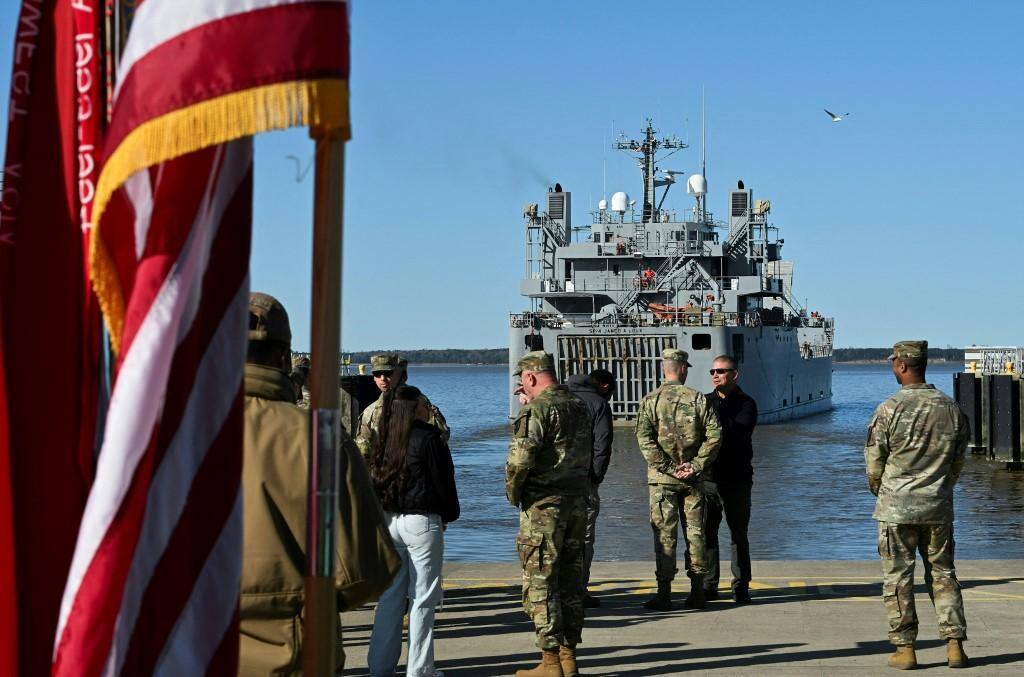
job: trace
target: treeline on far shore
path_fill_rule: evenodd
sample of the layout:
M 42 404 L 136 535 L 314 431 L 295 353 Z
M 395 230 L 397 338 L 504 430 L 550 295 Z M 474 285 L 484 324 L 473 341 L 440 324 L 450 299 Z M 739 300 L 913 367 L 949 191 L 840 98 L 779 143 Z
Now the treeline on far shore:
M 369 363 L 371 355 L 383 353 L 397 353 L 414 364 L 508 364 L 508 348 L 484 348 L 482 349 L 445 349 L 389 350 L 364 351 L 345 354 L 353 364 Z M 891 352 L 891 348 L 834 348 L 834 358 L 835 362 L 868 362 L 885 361 Z M 964 350 L 960 348 L 929 348 L 929 358 L 933 361 L 964 361 Z
M 834 362 L 864 362 L 885 361 L 892 352 L 892 348 L 834 348 Z M 943 348 L 929 347 L 928 356 L 930 361 L 957 361 L 962 362 L 964 358 L 964 350 L 960 348 Z
M 406 359 L 413 364 L 508 364 L 508 348 L 482 349 L 447 349 L 379 350 L 344 353 L 345 357 L 350 358 L 352 364 L 369 363 L 372 355 L 379 354 L 397 354 Z

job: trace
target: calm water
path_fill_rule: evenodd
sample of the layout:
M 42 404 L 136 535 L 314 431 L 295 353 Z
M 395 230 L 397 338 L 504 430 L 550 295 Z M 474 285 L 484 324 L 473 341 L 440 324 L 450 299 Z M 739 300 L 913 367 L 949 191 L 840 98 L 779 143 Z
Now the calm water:
M 875 498 L 867 491 L 862 451 L 866 425 L 875 407 L 898 387 L 886 365 L 836 365 L 833 386 L 835 408 L 830 412 L 793 422 L 759 427 L 755 433 L 755 478 L 750 539 L 754 559 L 871 559 L 877 557 L 875 523 L 870 517 Z M 519 513 L 505 502 L 503 472 L 509 433 L 506 396 L 507 370 L 504 366 L 413 366 L 409 378 L 442 409 L 452 428 L 452 445 L 463 516 L 446 533 L 446 558 L 453 561 L 507 561 L 515 559 L 514 541 Z M 980 457 L 970 457 L 956 492 L 957 557 L 966 558 L 1024 558 L 1024 473 L 1012 474 Z M 602 488 L 602 509 L 598 529 L 597 559 L 606 560 L 653 559 L 644 463 L 630 428 L 617 428 L 612 464 Z M 934 364 L 929 370 L 929 380 L 951 395 L 956 364 Z M 729 544 L 723 539 L 724 554 Z

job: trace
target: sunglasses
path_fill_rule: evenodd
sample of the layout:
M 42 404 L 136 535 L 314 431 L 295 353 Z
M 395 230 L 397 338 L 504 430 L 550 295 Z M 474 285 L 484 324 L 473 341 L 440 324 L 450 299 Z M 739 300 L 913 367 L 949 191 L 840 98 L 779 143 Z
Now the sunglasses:
M 714 368 L 709 370 L 709 374 L 712 375 L 721 374 L 725 374 L 730 372 L 735 371 L 735 369 L 729 368 Z

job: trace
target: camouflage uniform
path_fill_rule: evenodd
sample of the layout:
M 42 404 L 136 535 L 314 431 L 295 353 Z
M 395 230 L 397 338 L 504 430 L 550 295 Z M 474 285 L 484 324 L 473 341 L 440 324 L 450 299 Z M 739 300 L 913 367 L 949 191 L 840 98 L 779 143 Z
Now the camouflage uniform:
M 355 441 L 363 457 L 369 459 L 380 421 L 382 396 L 366 407 L 360 415 L 358 423 L 358 434 Z M 446 445 L 450 438 L 450 430 L 442 413 L 425 395 L 421 395 L 421 402 L 426 405 L 430 415 L 428 423 L 438 428 Z
M 917 636 L 918 626 L 913 590 L 914 582 L 915 552 L 920 552 L 924 566 L 924 578 L 938 618 L 940 636 L 945 639 L 966 639 L 966 625 L 962 597 L 954 566 L 953 511 L 953 488 L 963 468 L 969 436 L 969 424 L 955 403 L 931 384 L 908 384 L 878 407 L 870 423 L 865 448 L 866 471 L 870 488 L 878 497 L 873 516 L 878 522 L 879 532 L 878 550 L 883 564 L 883 596 L 890 624 L 889 639 L 895 645 L 912 645 Z M 926 357 L 927 342 L 898 342 L 892 357 Z
M 362 410 L 358 421 L 355 441 L 363 457 L 368 460 L 371 454 L 379 425 L 383 395 Z M 371 372 L 404 370 L 408 364 L 407 360 L 394 355 L 375 355 L 371 357 Z M 439 430 L 446 445 L 450 439 L 450 430 L 442 412 L 423 394 L 420 401 L 427 407 L 429 414 L 428 422 Z
M 303 356 L 293 356 L 292 361 L 292 372 L 290 377 L 295 385 L 298 399 L 296 403 L 300 408 L 309 409 L 310 405 L 310 393 L 307 386 L 309 378 L 310 362 L 310 358 Z
M 636 434 L 641 451 L 648 465 L 648 477 L 651 525 L 653 530 L 657 581 L 672 581 L 677 573 L 677 530 L 682 519 L 687 543 L 687 564 L 691 574 L 702 576 L 707 573 L 706 549 L 704 536 L 705 484 L 710 478 L 703 475 L 717 454 L 721 441 L 721 428 L 718 420 L 702 393 L 677 381 L 666 381 L 642 400 L 636 422 Z M 689 461 L 698 474 L 696 479 L 680 480 L 673 475 L 678 465 Z M 668 348 L 661 357 L 686 362 L 686 352 Z
M 590 416 L 583 403 L 563 385 L 552 385 L 523 407 L 515 421 L 506 467 L 506 494 L 511 504 L 521 508 L 519 532 L 516 543 L 523 572 L 523 606 L 535 625 L 537 646 L 543 650 L 556 650 L 561 646 L 574 647 L 580 642 L 584 617 L 583 604 L 584 589 L 583 572 L 584 541 L 586 522 L 585 494 L 588 490 L 592 437 Z M 551 355 L 535 350 L 520 360 L 520 367 L 534 372 L 552 364 Z

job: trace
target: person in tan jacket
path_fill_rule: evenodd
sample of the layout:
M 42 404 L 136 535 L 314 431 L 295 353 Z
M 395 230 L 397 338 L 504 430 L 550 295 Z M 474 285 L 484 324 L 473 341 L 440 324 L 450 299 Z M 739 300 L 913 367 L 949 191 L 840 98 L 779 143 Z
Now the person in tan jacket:
M 244 503 L 243 562 L 240 603 L 240 675 L 300 674 L 302 659 L 305 556 L 310 418 L 309 410 L 296 406 L 296 389 L 289 375 L 292 369 L 290 351 L 291 333 L 287 314 L 283 306 L 269 294 L 253 293 L 250 300 L 247 362 L 245 370 L 243 497 Z M 338 552 L 336 563 L 339 612 L 375 599 L 386 589 L 400 566 L 369 477 L 355 444 L 342 428 L 340 435 L 339 475 Z M 344 667 L 340 613 L 336 633 L 336 673 Z

